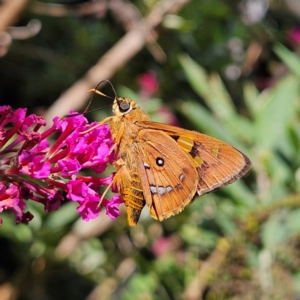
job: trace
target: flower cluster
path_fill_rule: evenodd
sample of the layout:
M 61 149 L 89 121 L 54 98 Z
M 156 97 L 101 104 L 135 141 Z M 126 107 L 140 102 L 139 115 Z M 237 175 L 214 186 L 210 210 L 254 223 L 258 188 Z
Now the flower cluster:
M 110 200 L 102 199 L 99 193 L 99 187 L 111 184 L 113 175 L 106 178 L 78 175 L 79 171 L 85 168 L 91 169 L 96 173 L 102 173 L 106 168 L 108 163 L 114 160 L 112 151 L 113 143 L 108 125 L 100 125 L 96 122 L 89 124 L 84 116 L 79 114 L 63 118 L 56 117 L 53 121 L 53 125 L 42 133 L 38 130 L 46 124 L 43 118 L 35 115 L 26 116 L 26 109 L 18 109 L 14 111 L 8 106 L 1 106 L 0 111 L 0 213 L 4 210 L 11 210 L 16 216 L 16 222 L 28 223 L 34 216 L 26 210 L 26 200 L 32 200 L 43 204 L 46 212 L 57 210 L 65 198 L 69 199 L 78 203 L 77 210 L 85 221 L 97 217 L 103 205 L 109 217 L 114 218 L 119 215 L 118 205 L 123 202 L 119 196 L 115 196 Z M 57 137 L 53 145 L 49 143 L 48 138 L 53 135 Z

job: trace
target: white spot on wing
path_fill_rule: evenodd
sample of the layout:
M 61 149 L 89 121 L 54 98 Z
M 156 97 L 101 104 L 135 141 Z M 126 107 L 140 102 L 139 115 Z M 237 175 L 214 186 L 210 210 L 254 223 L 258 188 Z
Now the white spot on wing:
M 166 190 L 168 191 L 166 192 L 170 192 L 174 189 L 170 186 L 167 186 Z
M 167 192 L 171 192 L 173 189 L 170 185 L 165 188 L 166 187 L 160 186 L 156 187 L 155 185 L 150 185 L 150 190 L 152 194 L 157 194 L 157 193 L 161 195 L 163 195 Z
M 179 176 L 179 180 L 182 182 L 184 178 L 184 174 L 182 174 Z
M 158 193 L 161 195 L 165 194 L 166 190 L 163 186 L 159 186 L 158 189 Z
M 163 166 L 164 164 L 164 159 L 158 157 L 156 160 L 156 164 L 159 166 Z
M 150 190 L 152 194 L 156 194 L 157 192 L 156 186 L 152 185 L 150 185 Z

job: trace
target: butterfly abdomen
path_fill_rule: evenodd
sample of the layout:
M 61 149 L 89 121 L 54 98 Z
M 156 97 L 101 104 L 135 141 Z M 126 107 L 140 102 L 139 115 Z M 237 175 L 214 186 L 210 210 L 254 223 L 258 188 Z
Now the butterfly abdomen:
M 132 179 L 129 185 L 123 187 L 120 191 L 120 193 L 126 207 L 128 216 L 128 221 L 130 226 L 135 226 L 137 223 L 140 217 L 141 212 L 144 206 L 145 206 L 145 202 L 143 194 L 142 187 L 137 175 L 135 174 L 130 176 Z

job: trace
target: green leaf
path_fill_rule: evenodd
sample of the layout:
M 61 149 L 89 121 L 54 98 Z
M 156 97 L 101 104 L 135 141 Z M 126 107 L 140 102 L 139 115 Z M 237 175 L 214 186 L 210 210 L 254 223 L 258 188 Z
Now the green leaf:
M 223 233 L 227 235 L 232 234 L 235 232 L 236 228 L 235 224 L 231 218 L 226 214 L 222 211 L 218 210 L 216 215 L 215 217 L 215 221 L 219 226 L 222 230 Z
M 198 95 L 204 98 L 208 97 L 210 92 L 210 87 L 208 81 L 208 77 L 205 70 L 197 64 L 187 55 L 180 55 L 179 57 L 179 61 L 188 79 L 188 80 L 192 87 Z
M 1 226 L 1 231 L 0 229 L 1 236 L 3 236 L 10 239 L 14 239 L 18 241 L 18 242 L 25 243 L 29 242 L 32 238 L 33 234 L 31 229 L 28 225 L 24 224 L 21 223 L 16 226 L 14 216 L 11 214 L 2 214 L 1 217 L 3 221 L 3 223 Z
M 286 65 L 290 70 L 292 72 L 298 77 L 300 77 L 300 58 L 294 53 L 289 50 L 281 44 L 279 43 L 277 43 L 274 47 L 274 51 L 279 57 Z
M 256 122 L 254 124 L 255 142 L 261 149 L 268 150 L 272 150 L 277 147 L 275 145 L 281 141 L 281 137 L 285 134 L 288 127 L 292 119 L 296 116 L 297 112 L 299 96 L 299 82 L 294 76 L 288 76 L 279 82 L 277 86 L 273 88 L 268 97 L 268 101 L 258 114 Z
M 250 111 L 252 117 L 253 116 L 254 117 L 260 109 L 261 101 L 258 100 L 260 95 L 253 82 L 247 82 L 244 86 L 244 96 L 245 102 L 249 111 Z
M 60 228 L 70 223 L 80 217 L 76 209 L 76 203 L 72 202 L 68 202 L 61 206 L 59 210 L 50 214 L 44 224 L 45 228 L 49 230 L 59 229 Z
M 300 292 L 300 273 L 299 271 L 293 276 L 293 280 L 296 292 L 298 295 Z
M 300 209 L 296 209 L 296 210 L 290 212 L 287 219 L 287 223 L 286 226 L 289 233 L 289 235 L 298 234 L 300 233 Z
M 286 221 L 285 223 L 286 216 L 283 214 L 286 214 L 286 211 L 282 211 L 275 213 L 263 224 L 261 234 L 262 242 L 265 248 L 274 253 L 276 250 L 277 245 L 278 245 L 284 242 L 288 239 L 289 234 L 287 230 Z
M 206 104 L 210 108 L 217 119 L 224 122 L 224 123 L 232 133 L 248 142 L 252 141 L 253 132 L 252 131 L 252 124 L 245 118 L 237 114 L 235 107 L 231 98 L 227 91 L 225 86 L 218 74 L 214 74 L 210 76 L 207 75 L 205 70 L 190 58 L 187 56 L 180 56 L 179 60 L 192 87 L 199 96 L 202 97 Z
M 150 273 L 146 274 L 137 274 L 132 277 L 129 283 L 129 287 L 127 291 L 124 292 L 121 298 L 126 300 L 129 299 L 158 299 L 155 297 L 151 297 L 156 293 L 154 293 L 156 288 L 159 283 L 157 278 L 155 274 L 153 273 Z
M 215 246 L 218 238 L 217 234 L 212 231 L 206 230 L 202 228 L 200 228 L 192 224 L 185 224 L 181 227 L 180 234 L 181 237 L 188 245 L 197 246 L 198 250 L 201 251 L 208 250 L 208 249 L 212 250 Z
M 195 129 L 201 132 L 204 132 L 214 137 L 224 141 L 232 145 L 248 155 L 250 154 L 248 150 L 242 143 L 237 140 L 230 130 L 227 130 L 223 125 L 223 124 L 213 117 L 211 113 L 205 108 L 196 102 L 192 100 L 188 100 L 187 102 L 179 104 L 176 107 L 177 110 L 185 116 L 195 125 Z
M 222 191 L 228 195 L 232 199 L 237 203 L 245 207 L 254 207 L 257 203 L 257 201 L 254 193 L 252 193 L 250 189 L 247 186 L 242 180 L 239 180 L 223 188 Z
M 181 64 L 190 84 L 195 91 L 201 97 L 203 97 L 206 103 L 211 109 L 214 113 L 222 119 L 226 119 L 231 116 L 235 114 L 235 108 L 231 99 L 223 83 L 218 75 L 214 74 L 209 77 L 206 73 L 205 69 L 199 65 L 188 56 L 182 56 L 178 57 Z

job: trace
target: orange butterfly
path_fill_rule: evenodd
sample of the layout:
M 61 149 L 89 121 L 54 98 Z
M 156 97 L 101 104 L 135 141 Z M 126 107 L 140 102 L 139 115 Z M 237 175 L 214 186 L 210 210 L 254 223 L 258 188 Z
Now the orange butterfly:
M 251 163 L 248 157 L 235 148 L 219 140 L 200 133 L 160 123 L 152 122 L 149 116 L 130 98 L 115 97 L 112 110 L 114 115 L 104 119 L 101 123 L 109 123 L 115 144 L 117 159 L 114 164 L 117 170 L 113 182 L 123 199 L 127 210 L 129 226 L 137 225 L 143 207 L 147 204 L 153 218 L 161 221 L 182 211 L 188 204 L 192 202 L 195 196 L 205 194 L 231 183 L 245 175 L 251 167 Z M 107 96 L 96 90 L 89 90 L 103 96 Z

